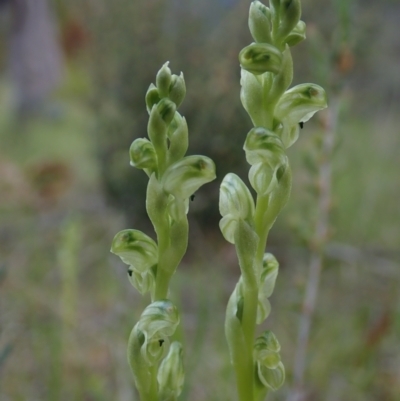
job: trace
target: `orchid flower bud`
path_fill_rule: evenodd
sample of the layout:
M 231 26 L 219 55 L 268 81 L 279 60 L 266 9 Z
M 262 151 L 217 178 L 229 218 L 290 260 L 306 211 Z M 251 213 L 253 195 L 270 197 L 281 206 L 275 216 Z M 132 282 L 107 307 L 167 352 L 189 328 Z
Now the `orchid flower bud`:
M 306 39 L 306 25 L 303 21 L 299 21 L 292 31 L 289 34 L 286 38 L 285 41 L 290 47 L 292 47 L 296 45 L 302 41 Z
M 133 269 L 142 273 L 144 272 L 157 263 L 158 257 L 158 248 L 156 243 L 148 236 L 140 231 L 132 229 L 125 229 L 116 234 L 112 242 L 111 251 L 113 253 L 120 257 L 123 262 L 133 267 Z
M 156 150 L 164 148 L 167 134 L 167 130 L 168 126 L 162 117 L 159 111 L 158 104 L 154 105 L 150 112 L 150 115 L 148 123 L 148 135 L 153 145 Z
M 266 72 L 271 72 L 275 74 L 279 72 L 281 66 L 282 56 L 281 52 L 275 47 L 269 44 L 265 43 L 254 43 L 242 49 L 242 50 L 239 54 L 239 59 L 241 67 L 246 70 L 255 75 L 263 74 Z
M 141 356 L 151 365 L 160 360 L 165 352 L 165 344 L 167 339 L 174 334 L 180 320 L 178 310 L 169 300 L 160 300 L 153 303 L 146 307 L 141 316 L 133 331 L 135 332 L 137 336 L 144 335 L 143 342 L 141 349 Z
M 280 21 L 277 36 L 282 39 L 284 38 L 295 28 L 299 21 L 301 16 L 301 5 L 300 0 L 282 0 L 280 5 L 280 9 L 279 13 Z
M 170 141 L 169 151 L 168 149 L 169 164 L 174 163 L 182 159 L 185 155 L 188 148 L 188 128 L 187 124 L 186 119 L 177 112 L 176 111 L 175 116 L 170 125 L 167 134 Z
M 241 179 L 240 177 L 233 173 L 229 173 L 224 178 L 221 184 L 220 189 L 219 209 L 222 216 L 229 214 L 231 214 L 236 217 L 246 220 L 252 220 L 255 210 L 254 200 L 249 190 L 246 185 Z
M 238 220 L 244 220 L 252 222 L 255 210 L 254 200 L 249 190 L 243 181 L 236 174 L 230 173 L 224 177 L 220 187 L 220 192 L 219 207 L 222 218 L 219 225 L 222 233 L 227 241 L 233 244 L 235 243 L 235 233 L 237 228 Z
M 265 331 L 261 336 L 256 339 L 254 349 L 255 358 L 257 362 L 257 374 L 260 381 L 264 386 L 274 391 L 281 387 L 285 379 L 285 370 L 279 356 L 280 347 L 279 343 L 274 334 L 270 331 Z
M 176 111 L 176 107 L 175 103 L 170 100 L 166 98 L 164 98 L 160 100 L 160 101 L 157 105 L 157 110 L 162 118 L 166 125 L 169 125 L 173 119 Z
M 137 270 L 130 266 L 128 270 L 128 276 L 129 280 L 133 287 L 137 289 L 142 295 L 148 292 L 152 292 L 154 290 L 155 278 L 157 269 L 157 265 L 153 265 L 152 267 L 144 272 Z
M 318 111 L 327 107 L 327 101 L 326 94 L 323 88 L 314 84 L 302 84 L 294 87 L 284 93 L 278 102 L 275 109 L 275 117 L 289 126 L 297 125 L 298 123 L 307 121 Z
M 256 42 L 267 43 L 271 43 L 271 19 L 270 10 L 265 5 L 260 2 L 256 0 L 252 2 L 250 6 L 249 17 L 249 28 L 251 33 L 253 37 Z
M 158 370 L 157 379 L 159 386 L 160 400 L 176 400 L 181 393 L 183 388 L 184 381 L 183 352 L 182 345 L 178 342 L 174 341 L 171 345 L 167 356 L 163 360 Z
M 173 74 L 171 80 L 168 97 L 172 101 L 176 104 L 176 108 L 177 106 L 178 108 L 184 99 L 186 94 L 186 87 L 183 73 L 181 72 L 179 76 Z
M 244 146 L 247 162 L 252 165 L 259 163 L 268 163 L 272 168 L 285 162 L 286 160 L 286 156 L 283 144 L 280 138 L 274 132 L 261 127 L 255 127 L 248 132 Z
M 279 353 L 280 349 L 280 345 L 276 337 L 270 330 L 266 330 L 255 340 L 254 349 L 254 354 L 255 360 L 263 364 L 270 369 L 275 369 L 278 365 L 281 360 Z
M 278 273 L 279 268 L 279 264 L 276 258 L 270 253 L 265 253 L 263 259 L 262 270 L 261 274 L 262 290 L 263 294 L 268 298 L 272 295 Z
M 278 185 L 280 180 L 286 169 L 288 165 L 288 161 L 286 157 L 285 160 L 281 165 L 277 165 L 274 167 L 266 163 L 258 163 L 252 166 L 249 172 L 249 179 L 252 186 L 256 191 L 258 195 L 263 196 L 267 195 L 273 192 Z
M 161 99 L 159 92 L 157 88 L 154 84 L 150 84 L 145 96 L 146 106 L 149 115 L 154 105 L 156 105 Z
M 169 93 L 169 89 L 171 82 L 172 76 L 170 68 L 168 67 L 169 63 L 170 62 L 166 62 L 161 68 L 158 72 L 156 78 L 156 85 L 158 89 L 161 98 L 167 97 Z
M 286 122 L 285 122 L 278 124 L 275 130 L 275 131 L 281 139 L 283 144 L 286 149 L 293 145 L 297 140 L 299 136 L 300 130 L 299 124 L 290 125 Z
M 132 144 L 130 148 L 130 164 L 134 167 L 141 169 L 149 169 L 151 172 L 157 170 L 157 156 L 153 145 L 148 139 L 144 138 L 137 138 Z
M 278 273 L 279 264 L 276 259 L 273 255 L 269 253 L 265 253 L 263 260 L 262 270 L 261 275 L 261 285 L 259 291 L 258 301 L 257 320 L 257 324 L 261 324 L 268 316 L 271 310 L 271 306 L 268 299 L 272 294 L 275 284 Z
M 209 158 L 205 156 L 188 156 L 170 166 L 165 172 L 162 179 L 163 186 L 165 191 L 180 199 L 187 199 L 203 185 L 215 179 L 216 178 L 214 162 Z

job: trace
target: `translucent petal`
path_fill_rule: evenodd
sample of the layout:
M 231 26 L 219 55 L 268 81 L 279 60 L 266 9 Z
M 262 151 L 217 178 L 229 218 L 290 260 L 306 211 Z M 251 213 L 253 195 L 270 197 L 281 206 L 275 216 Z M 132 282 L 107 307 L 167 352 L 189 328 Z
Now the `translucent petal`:
M 229 214 L 247 220 L 252 220 L 255 210 L 254 200 L 249 190 L 244 182 L 235 174 L 229 172 L 224 178 L 221 184 L 220 189 L 219 207 L 221 215 L 224 216 Z
M 275 46 L 265 43 L 254 43 L 241 50 L 239 54 L 239 60 L 242 68 L 255 75 L 260 75 L 266 72 L 271 72 L 275 74 L 279 72 L 281 66 L 282 58 L 282 54 Z
M 268 163 L 273 168 L 284 162 L 286 158 L 284 146 L 280 138 L 274 132 L 261 127 L 255 127 L 249 131 L 244 145 L 244 149 L 246 153 L 246 158 L 249 164 L 253 165 L 259 163 Z
M 157 380 L 159 384 L 160 392 L 162 400 L 175 400 L 181 393 L 183 388 L 184 380 L 183 353 L 182 345 L 176 341 L 171 344 L 168 354 L 162 362 L 159 368 L 157 376 Z
M 285 380 L 285 370 L 281 361 L 275 369 L 268 368 L 259 362 L 257 364 L 258 372 L 258 376 L 261 382 L 267 387 L 274 391 L 280 388 L 283 384 Z
M 326 94 L 323 88 L 314 84 L 302 84 L 294 87 L 284 93 L 278 102 L 275 111 L 275 118 L 290 127 L 302 122 L 308 121 L 316 112 L 327 107 L 327 101 Z
M 132 144 L 130 148 L 130 164 L 135 167 L 139 169 L 150 169 L 151 171 L 155 171 L 157 167 L 157 158 L 155 150 L 153 145 L 150 141 L 145 138 L 137 138 Z
M 166 171 L 162 178 L 164 190 L 178 198 L 183 199 L 187 199 L 203 185 L 215 179 L 216 175 L 214 162 L 210 158 L 203 156 L 188 156 L 170 166 Z
M 140 272 L 144 272 L 149 268 L 157 263 L 158 257 L 158 248 L 156 243 L 150 237 L 138 230 L 130 229 L 126 229 L 116 234 L 112 242 L 111 251 L 113 253 L 120 257 L 123 262 L 129 265 L 133 266 L 134 270 Z
M 235 243 L 234 235 L 237 227 L 237 219 L 231 214 L 227 214 L 220 220 L 219 225 L 221 231 L 225 239 L 229 242 L 233 244 Z

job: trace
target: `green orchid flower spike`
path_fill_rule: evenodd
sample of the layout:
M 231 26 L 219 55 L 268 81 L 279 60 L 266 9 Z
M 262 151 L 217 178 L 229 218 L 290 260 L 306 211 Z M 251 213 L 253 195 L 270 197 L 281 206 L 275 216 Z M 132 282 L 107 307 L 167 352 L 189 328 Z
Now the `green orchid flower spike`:
M 251 3 L 249 14 L 249 28 L 254 41 L 240 52 L 239 59 L 241 70 L 241 101 L 254 126 L 247 135 L 244 146 L 247 161 L 251 166 L 249 173 L 249 181 L 257 196 L 255 202 L 250 191 L 239 177 L 231 173 L 224 178 L 220 190 L 220 228 L 226 240 L 235 245 L 242 276 L 229 300 L 226 315 L 225 330 L 233 366 L 236 374 L 239 401 L 263 401 L 269 392 L 277 390 L 284 383 L 285 371 L 279 355 L 280 345 L 274 334 L 268 330 L 255 340 L 257 326 L 267 318 L 272 308 L 268 300 L 272 293 L 278 273 L 278 263 L 274 256 L 265 252 L 268 234 L 278 215 L 288 200 L 291 189 L 291 171 L 286 149 L 295 143 L 299 134 L 299 124 L 307 121 L 318 111 L 327 107 L 326 93 L 320 86 L 313 84 L 302 84 L 289 89 L 293 78 L 293 67 L 290 48 L 305 39 L 306 25 L 301 19 L 301 0 L 270 0 L 269 8 L 257 0 Z
M 151 84 L 145 96 L 147 110 L 149 114 L 148 131 L 148 138 L 138 138 L 132 144 L 129 152 L 131 165 L 144 171 L 149 178 L 146 205 L 147 211 L 156 233 L 156 241 L 140 231 L 132 229 L 127 229 L 117 233 L 112 242 L 111 252 L 120 257 L 127 266 L 128 280 L 141 294 L 150 293 L 152 303 L 144 311 L 131 333 L 128 344 L 128 359 L 141 401 L 176 401 L 182 390 L 184 378 L 183 365 L 183 351 L 180 343 L 169 341 L 179 323 L 179 314 L 177 309 L 168 299 L 170 281 L 187 249 L 188 239 L 188 220 L 189 198 L 205 184 L 216 178 L 214 161 L 204 155 L 185 156 L 188 146 L 188 129 L 186 121 L 176 110 L 185 97 L 186 89 L 183 74 L 173 75 L 167 63 L 157 72 L 156 85 Z

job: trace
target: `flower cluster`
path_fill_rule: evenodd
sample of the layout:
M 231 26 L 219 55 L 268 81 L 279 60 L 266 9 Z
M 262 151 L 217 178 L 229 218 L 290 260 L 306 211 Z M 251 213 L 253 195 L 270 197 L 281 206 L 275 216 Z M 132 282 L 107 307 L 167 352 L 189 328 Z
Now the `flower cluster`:
M 158 244 L 145 234 L 137 230 L 130 229 L 119 232 L 113 240 L 111 251 L 121 257 L 122 261 L 129 265 L 128 271 L 130 283 L 141 293 L 151 292 L 154 299 L 157 283 L 156 276 L 159 269 L 160 251 L 168 253 L 170 264 L 162 266 L 170 276 L 174 272 L 186 249 L 187 237 L 187 215 L 190 196 L 203 185 L 215 179 L 215 166 L 212 160 L 205 156 L 185 156 L 188 146 L 188 129 L 186 121 L 176 110 L 183 100 L 186 92 L 185 83 L 182 72 L 179 76 L 172 74 L 167 62 L 159 71 L 156 78 L 156 85 L 151 84 L 146 94 L 146 104 L 149 115 L 148 132 L 149 138 L 139 138 L 134 140 L 130 148 L 130 162 L 132 166 L 144 170 L 149 177 L 149 183 L 147 193 L 147 210 L 158 237 Z M 169 240 L 176 243 L 163 244 L 163 249 L 160 250 L 160 239 Z
M 153 224 L 157 237 L 157 242 L 139 230 L 125 229 L 114 236 L 111 249 L 128 267 L 128 277 L 131 284 L 142 294 L 150 292 L 152 302 L 145 310 L 131 332 L 128 347 L 128 358 L 142 401 L 167 400 L 176 400 L 182 390 L 184 376 L 183 371 L 182 345 L 177 342 L 169 343 L 169 337 L 174 333 L 179 321 L 179 315 L 175 306 L 168 300 L 169 282 L 186 251 L 188 240 L 188 227 L 187 214 L 189 206 L 189 198 L 203 185 L 215 179 L 215 166 L 212 160 L 204 155 L 185 156 L 188 146 L 188 129 L 186 121 L 177 111 L 185 96 L 186 90 L 183 74 L 178 75 L 172 74 L 167 62 L 159 71 L 156 77 L 156 85 L 151 84 L 146 94 L 146 106 L 149 114 L 148 131 L 148 138 L 137 138 L 130 147 L 130 162 L 132 166 L 143 170 L 149 177 L 146 206 L 148 214 Z
M 278 263 L 272 255 L 264 252 L 268 234 L 277 216 L 288 200 L 291 188 L 291 171 L 286 151 L 298 138 L 300 127 L 316 113 L 327 106 L 326 93 L 320 86 L 313 84 L 302 84 L 289 89 L 293 78 L 293 67 L 290 48 L 305 39 L 306 25 L 300 20 L 301 12 L 300 0 L 271 0 L 268 8 L 258 0 L 251 2 L 249 14 L 249 26 L 254 42 L 244 48 L 239 54 L 241 69 L 241 101 L 254 126 L 247 135 L 244 146 L 247 161 L 251 166 L 249 173 L 249 181 L 257 196 L 256 203 L 248 187 L 237 175 L 230 173 L 223 180 L 220 190 L 220 228 L 226 240 L 235 245 L 242 275 L 228 303 L 226 319 L 226 334 L 233 364 L 237 375 L 239 397 L 241 401 L 264 398 L 269 389 L 276 390 L 284 381 L 284 368 L 279 357 L 279 343 L 270 331 L 254 340 L 255 326 L 265 320 L 271 309 L 268 298 L 272 293 L 278 272 Z M 239 354 L 238 348 L 244 348 L 246 352 Z M 250 379 L 242 380 L 245 376 Z

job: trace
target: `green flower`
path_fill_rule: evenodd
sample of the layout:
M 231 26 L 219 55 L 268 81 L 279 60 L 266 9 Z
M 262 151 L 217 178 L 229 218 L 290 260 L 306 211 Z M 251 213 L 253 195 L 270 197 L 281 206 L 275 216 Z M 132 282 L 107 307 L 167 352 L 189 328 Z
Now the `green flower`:
M 220 222 L 220 229 L 226 240 L 232 243 L 235 243 L 235 233 L 239 219 L 245 221 L 252 222 L 255 210 L 254 200 L 249 190 L 242 180 L 235 174 L 229 172 L 224 178 L 221 184 L 220 189 L 219 207 L 222 218 Z
M 184 380 L 183 355 L 182 345 L 178 342 L 173 342 L 170 347 L 168 355 L 164 359 L 161 364 L 158 371 L 157 378 L 160 390 L 159 391 L 162 400 L 176 400 L 181 393 L 183 388 Z
M 261 383 L 266 387 L 274 391 L 280 388 L 284 382 L 285 378 L 285 370 L 280 358 L 279 352 L 280 350 L 280 345 L 274 334 L 268 330 L 255 340 L 254 353 L 257 366 L 257 376 Z
M 125 229 L 116 234 L 112 242 L 111 251 L 113 253 L 120 257 L 123 262 L 133 267 L 137 271 L 144 272 L 157 263 L 158 253 L 158 248 L 156 243 L 150 237 L 138 230 L 130 229 Z
M 153 145 L 148 139 L 144 138 L 137 138 L 132 144 L 130 148 L 130 164 L 134 167 L 141 169 L 149 169 L 151 173 L 157 169 L 157 158 L 155 150 Z
M 205 156 L 188 156 L 170 166 L 166 171 L 162 179 L 163 186 L 165 191 L 171 194 L 175 197 L 183 200 L 187 199 L 203 185 L 214 180 L 216 177 L 214 162 L 209 158 Z
M 133 330 L 136 340 L 142 343 L 141 348 L 141 356 L 151 365 L 161 359 L 165 352 L 165 345 L 169 337 L 173 335 L 180 321 L 178 309 L 176 307 L 170 300 L 161 300 L 152 303 L 144 310 L 138 322 L 135 326 Z
M 239 59 L 241 67 L 246 70 L 255 75 L 263 74 L 266 72 L 271 72 L 275 74 L 279 72 L 281 66 L 282 58 L 282 54 L 277 48 L 272 45 L 265 43 L 254 43 L 242 49 L 242 50 L 239 54 Z

